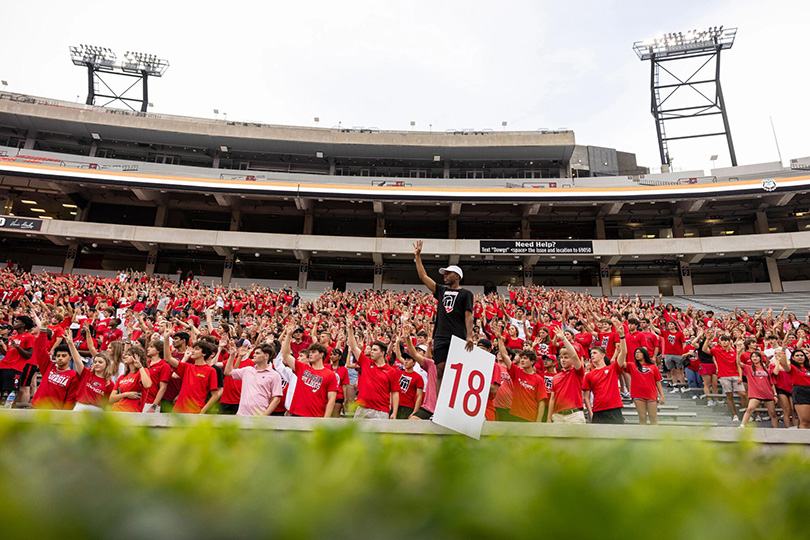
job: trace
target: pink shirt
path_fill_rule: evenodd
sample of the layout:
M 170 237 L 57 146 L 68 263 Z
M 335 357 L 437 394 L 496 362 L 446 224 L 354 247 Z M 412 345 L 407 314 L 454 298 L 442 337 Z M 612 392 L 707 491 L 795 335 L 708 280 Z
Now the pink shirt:
M 257 370 L 256 366 L 252 365 L 244 368 L 234 369 L 230 375 L 233 379 L 242 381 L 241 395 L 237 415 L 244 416 L 251 416 L 263 413 L 268 408 L 271 398 L 283 396 L 281 375 L 270 366 L 261 371 Z
M 424 399 L 422 406 L 424 409 L 430 412 L 434 412 L 437 401 L 437 371 L 435 363 L 432 359 L 425 357 L 423 369 L 427 372 L 427 384 L 425 388 Z

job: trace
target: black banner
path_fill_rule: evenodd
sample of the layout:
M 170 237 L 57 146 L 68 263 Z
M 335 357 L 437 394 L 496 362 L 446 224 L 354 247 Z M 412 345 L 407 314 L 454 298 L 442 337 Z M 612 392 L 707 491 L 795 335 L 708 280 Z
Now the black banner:
M 42 220 L 30 218 L 23 218 L 8 216 L 0 216 L 0 228 L 22 230 L 40 231 L 42 226 Z
M 491 241 L 483 240 L 479 242 L 480 246 L 480 253 L 487 254 L 525 255 L 540 254 L 568 255 L 583 254 L 593 254 L 593 245 L 592 241 L 572 241 L 568 240 L 564 241 L 546 240 L 521 240 Z

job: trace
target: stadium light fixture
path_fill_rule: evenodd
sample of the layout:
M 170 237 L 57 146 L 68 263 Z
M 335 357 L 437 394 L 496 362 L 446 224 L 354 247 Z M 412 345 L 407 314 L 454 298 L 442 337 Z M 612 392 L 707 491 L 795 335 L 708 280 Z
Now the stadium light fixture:
M 663 34 L 655 38 L 636 42 L 633 46 L 634 50 L 641 60 L 648 60 L 655 56 L 660 58 L 668 56 L 679 56 L 692 53 L 696 51 L 712 51 L 719 47 L 723 49 L 728 49 L 732 47 L 736 36 L 737 28 L 728 28 L 714 26 L 701 30 L 692 30 L 685 32 L 672 32 Z
M 229 149 L 227 145 L 221 145 L 219 148 L 220 152 L 226 153 L 229 152 Z
M 38 204 L 36 201 L 32 200 L 21 200 L 21 202 L 25 204 L 34 205 Z
M 169 62 L 152 54 L 127 51 L 120 62 L 116 53 L 108 48 L 85 44 L 81 44 L 69 47 L 71 59 L 74 65 L 86 67 L 88 71 L 88 95 L 86 104 L 94 106 L 97 97 L 111 99 L 104 106 L 119 100 L 135 112 L 129 102 L 141 103 L 140 112 L 146 112 L 149 106 L 147 81 L 149 77 L 162 77 L 169 66 Z M 132 77 L 137 78 L 136 82 L 119 94 L 112 90 L 111 86 L 101 77 L 101 73 L 112 75 Z M 142 84 L 142 99 L 126 97 L 127 92 L 136 86 L 139 80 Z M 111 94 L 103 94 L 96 91 L 97 87 L 107 89 Z
M 91 138 L 94 140 L 98 141 L 102 140 L 102 139 L 99 133 L 95 132 L 91 132 Z
M 651 83 L 652 103 L 651 112 L 655 119 L 661 164 L 671 170 L 673 158 L 669 154 L 668 141 L 703 137 L 726 136 L 732 167 L 737 165 L 720 79 L 720 54 L 733 46 L 738 28 L 727 28 L 714 26 L 706 29 L 666 33 L 655 38 L 633 43 L 633 50 L 641 61 L 651 61 Z M 705 122 L 701 123 L 698 133 L 667 137 L 665 125 L 668 120 L 704 117 L 721 114 L 724 131 L 709 131 Z M 676 66 L 662 64 L 674 60 L 697 60 L 697 62 L 681 63 L 684 68 L 689 68 L 688 72 L 680 73 Z M 695 91 L 682 93 L 691 101 L 680 101 L 671 98 L 678 90 L 685 87 Z
M 321 159 L 323 159 L 324 155 L 325 154 L 321 151 L 317 151 L 316 154 L 316 158 Z

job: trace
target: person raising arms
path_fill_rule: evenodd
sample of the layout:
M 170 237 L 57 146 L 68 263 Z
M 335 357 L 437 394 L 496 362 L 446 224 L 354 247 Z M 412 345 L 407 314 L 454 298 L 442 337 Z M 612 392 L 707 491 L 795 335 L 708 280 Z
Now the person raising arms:
M 437 366 L 439 386 L 442 378 L 452 336 L 456 336 L 465 341 L 465 350 L 470 353 L 475 346 L 475 337 L 473 330 L 474 294 L 468 290 L 461 288 L 459 283 L 463 278 L 463 271 L 457 266 L 449 266 L 438 271 L 443 275 L 444 284 L 440 285 L 428 276 L 421 259 L 421 254 L 423 247 L 423 240 L 418 240 L 414 246 L 414 255 L 417 271 L 420 279 L 431 292 L 439 304 L 437 312 L 433 338 L 433 359 Z
M 593 347 L 590 352 L 592 370 L 585 375 L 583 382 L 583 401 L 591 419 L 591 423 L 614 424 L 624 424 L 624 418 L 621 411 L 623 406 L 619 388 L 619 376 L 626 363 L 626 347 L 624 326 L 615 318 L 612 322 L 619 336 L 619 344 L 615 351 L 612 363 L 608 366 L 605 361 L 606 355 L 605 349 L 600 346 Z M 593 404 L 591 404 L 591 394 L 593 394 Z
M 290 345 L 292 337 L 294 324 L 291 320 L 283 337 L 281 352 L 284 364 L 292 370 L 298 378 L 289 410 L 290 416 L 307 417 L 319 417 L 326 418 L 331 417 L 336 401 L 338 383 L 336 373 L 324 365 L 324 359 L 326 352 L 326 347 L 318 343 L 310 345 L 307 350 L 309 363 L 304 363 L 293 356 Z

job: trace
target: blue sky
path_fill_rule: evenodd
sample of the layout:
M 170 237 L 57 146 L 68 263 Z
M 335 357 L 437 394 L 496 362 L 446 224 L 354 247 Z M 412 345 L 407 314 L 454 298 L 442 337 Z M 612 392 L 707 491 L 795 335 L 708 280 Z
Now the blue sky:
M 427 129 L 499 128 L 504 120 L 511 131 L 566 127 L 574 129 L 578 143 L 636 152 L 640 164 L 659 167 L 654 124 L 649 111 L 649 64 L 636 59 L 631 43 L 666 32 L 720 25 L 739 28 L 735 47 L 723 55 L 722 80 L 739 164 L 779 160 L 769 117 L 773 118 L 785 164 L 790 158 L 810 156 L 810 138 L 802 130 L 810 121 L 805 95 L 808 84 L 806 26 L 810 18 L 810 1 L 757 2 L 748 0 L 657 2 L 623 1 L 386 1 L 213 2 L 177 3 L 146 1 L 126 6 L 91 0 L 79 5 L 43 0 L 34 10 L 20 3 L 7 6 L 4 36 L 7 49 L 0 71 L 10 90 L 66 100 L 85 100 L 86 73 L 70 63 L 67 46 L 83 42 L 112 48 L 120 54 L 129 49 L 156 54 L 172 62 L 165 76 L 149 85 L 155 112 L 212 117 L 215 107 L 233 119 L 312 126 L 317 115 L 321 126 L 373 126 L 382 129 Z M 670 144 L 676 169 L 710 169 L 710 154 L 719 154 L 717 166 L 730 165 L 725 141 L 719 138 Z

